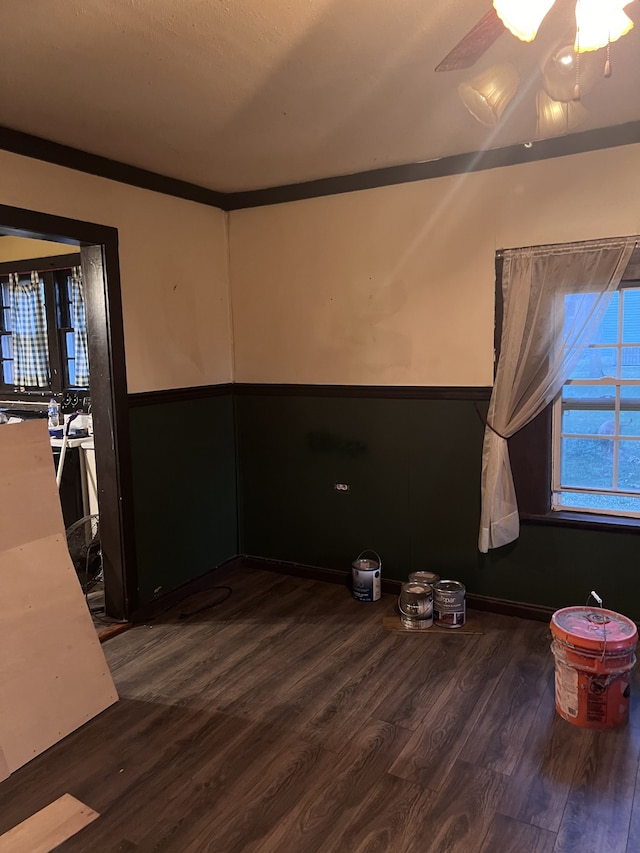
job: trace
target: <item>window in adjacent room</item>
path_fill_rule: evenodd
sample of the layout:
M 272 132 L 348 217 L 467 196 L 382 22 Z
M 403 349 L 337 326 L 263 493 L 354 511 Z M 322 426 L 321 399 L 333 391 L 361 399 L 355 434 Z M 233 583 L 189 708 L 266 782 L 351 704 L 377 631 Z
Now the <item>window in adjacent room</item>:
M 612 515 L 640 517 L 640 282 L 624 282 L 613 296 L 594 338 L 553 405 L 552 428 L 553 441 L 552 464 L 552 509 Z M 570 294 L 564 297 L 564 314 L 570 318 L 576 300 Z
M 0 273 L 0 389 L 3 394 L 19 394 L 23 392 L 46 395 L 87 388 L 89 380 L 85 309 L 80 265 L 61 266 L 55 269 L 37 270 L 37 261 L 23 262 L 13 264 L 3 264 Z M 68 257 L 73 261 L 79 261 L 79 255 Z M 16 270 L 6 271 L 13 266 Z

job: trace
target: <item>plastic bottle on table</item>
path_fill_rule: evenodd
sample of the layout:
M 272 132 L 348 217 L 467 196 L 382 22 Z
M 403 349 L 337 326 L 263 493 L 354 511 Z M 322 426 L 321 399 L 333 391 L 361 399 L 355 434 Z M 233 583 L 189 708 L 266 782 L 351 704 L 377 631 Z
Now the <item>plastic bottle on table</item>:
M 51 398 L 48 407 L 48 429 L 57 429 L 60 425 L 60 408 L 58 403 L 55 398 Z

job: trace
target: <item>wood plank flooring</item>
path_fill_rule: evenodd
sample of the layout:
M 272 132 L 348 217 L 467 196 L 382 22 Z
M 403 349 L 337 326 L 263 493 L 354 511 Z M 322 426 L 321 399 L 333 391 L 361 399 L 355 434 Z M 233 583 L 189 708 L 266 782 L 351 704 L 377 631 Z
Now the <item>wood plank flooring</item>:
M 242 568 L 219 577 L 234 593 L 216 606 L 227 593 L 211 589 L 147 624 L 135 627 L 104 645 L 121 701 L 0 784 L 0 835 L 67 792 L 100 813 L 100 817 L 58 848 L 63 853 L 110 853 L 116 851 L 183 853 L 531 853 L 638 853 L 640 849 L 640 796 L 634 801 L 640 754 L 640 680 L 635 673 L 630 724 L 612 732 L 591 732 L 571 726 L 555 714 L 549 629 L 545 624 L 486 613 L 473 613 L 477 634 L 405 633 L 383 627 L 383 618 L 394 615 L 395 596 L 370 605 L 352 600 L 348 588 Z

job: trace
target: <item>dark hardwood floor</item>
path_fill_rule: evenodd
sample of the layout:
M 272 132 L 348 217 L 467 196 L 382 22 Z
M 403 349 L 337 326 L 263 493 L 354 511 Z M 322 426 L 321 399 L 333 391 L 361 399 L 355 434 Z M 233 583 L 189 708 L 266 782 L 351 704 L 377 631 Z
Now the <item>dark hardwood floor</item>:
M 64 853 L 159 850 L 168 853 L 374 853 L 638 853 L 640 849 L 640 796 L 634 801 L 640 746 L 640 684 L 635 676 L 630 725 L 614 731 L 596 733 L 571 726 L 555 713 L 549 627 L 545 624 L 486 613 L 471 614 L 476 633 L 400 632 L 383 627 L 383 617 L 394 614 L 395 596 L 370 605 L 354 601 L 345 587 L 252 570 L 237 570 L 220 578 L 234 593 L 216 607 L 225 590 L 205 592 L 153 621 L 110 639 L 104 647 L 121 697 L 120 702 L 0 784 L 0 834 L 68 791 L 102 816 L 59 848 Z

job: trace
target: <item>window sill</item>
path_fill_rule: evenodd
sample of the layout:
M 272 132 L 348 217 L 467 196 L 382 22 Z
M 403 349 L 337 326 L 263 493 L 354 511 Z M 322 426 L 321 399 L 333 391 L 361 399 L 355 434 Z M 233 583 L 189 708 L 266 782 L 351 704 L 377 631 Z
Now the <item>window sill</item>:
M 640 531 L 640 519 L 586 513 L 562 511 L 556 512 L 550 511 L 544 514 L 538 514 L 520 513 L 520 522 L 527 523 L 594 530 L 610 530 L 620 532 Z

